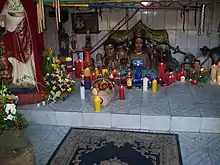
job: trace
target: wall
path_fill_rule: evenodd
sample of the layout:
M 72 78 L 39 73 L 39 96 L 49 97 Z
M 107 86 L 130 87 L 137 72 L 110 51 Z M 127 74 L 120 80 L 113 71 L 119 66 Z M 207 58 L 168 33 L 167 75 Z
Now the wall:
M 205 26 L 206 32 L 202 35 L 198 37 L 199 12 L 197 12 L 197 26 L 194 26 L 194 11 L 190 11 L 186 13 L 185 33 L 182 29 L 182 20 L 180 16 L 180 11 L 172 10 L 166 10 L 144 11 L 138 12 L 130 21 L 127 26 L 126 24 L 122 29 L 130 28 L 134 26 L 140 19 L 148 26 L 154 29 L 165 29 L 168 31 L 170 43 L 171 45 L 175 46 L 179 45 L 182 50 L 186 52 L 190 52 L 197 56 L 200 54 L 199 48 L 206 46 L 211 48 L 217 46 L 219 43 L 219 39 L 217 30 L 219 22 L 219 20 L 217 17 L 220 13 L 218 9 L 220 5 L 216 3 L 214 10 L 211 32 L 211 36 L 207 37 L 207 31 L 209 23 L 210 17 L 209 10 L 207 10 L 206 15 L 206 22 Z M 92 43 L 94 45 L 113 27 L 126 15 L 125 9 L 111 9 L 113 10 L 106 9 L 102 14 L 102 21 L 99 17 L 99 29 L 102 31 L 97 35 L 93 34 L 91 37 Z M 56 27 L 54 18 L 46 17 L 46 31 L 44 32 L 45 36 L 45 43 L 47 47 L 52 46 L 59 50 L 58 46 L 57 35 Z M 77 35 L 77 40 L 80 50 L 85 44 L 85 35 L 84 34 L 80 35 Z M 71 15 L 69 20 L 64 26 L 67 32 L 70 33 L 72 32 Z M 69 8 L 69 14 L 76 12 L 77 9 Z M 175 56 L 180 59 L 184 56 L 176 54 Z M 135 11 L 130 9 L 128 10 L 130 15 Z M 96 52 L 103 52 L 103 46 Z M 90 12 L 86 9 L 86 11 Z

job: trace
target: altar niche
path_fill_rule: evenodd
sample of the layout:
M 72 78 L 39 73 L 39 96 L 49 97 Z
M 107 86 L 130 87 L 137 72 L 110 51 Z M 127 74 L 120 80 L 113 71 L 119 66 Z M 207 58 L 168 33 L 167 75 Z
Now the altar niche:
M 139 21 L 134 27 L 129 30 L 125 31 L 125 30 L 116 31 L 111 32 L 114 34 L 108 39 L 112 39 L 114 40 L 118 43 L 124 46 L 127 53 L 129 64 L 132 64 L 133 59 L 134 60 L 139 60 L 143 61 L 144 66 L 142 66 L 146 69 L 148 69 L 157 68 L 158 64 L 162 62 L 166 64 L 167 68 L 170 68 L 175 69 L 176 65 L 173 65 L 173 58 L 172 58 L 170 49 L 169 44 L 169 39 L 168 34 L 166 30 L 154 30 L 148 27 L 141 22 L 143 21 Z

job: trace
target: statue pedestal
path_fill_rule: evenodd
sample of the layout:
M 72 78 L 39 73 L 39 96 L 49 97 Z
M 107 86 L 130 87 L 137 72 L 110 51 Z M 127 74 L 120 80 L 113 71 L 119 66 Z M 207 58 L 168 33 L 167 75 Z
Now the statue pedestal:
M 35 88 L 21 88 L 11 87 L 7 89 L 13 94 L 17 96 L 18 96 L 19 99 L 17 104 L 20 105 L 31 104 L 35 104 L 40 102 L 44 99 L 40 96 L 40 93 L 36 91 L 38 90 Z
M 40 102 L 44 100 L 43 99 L 40 95 L 39 93 L 20 93 L 15 95 L 18 96 L 19 100 L 17 104 L 20 105 L 31 104 L 35 104 Z

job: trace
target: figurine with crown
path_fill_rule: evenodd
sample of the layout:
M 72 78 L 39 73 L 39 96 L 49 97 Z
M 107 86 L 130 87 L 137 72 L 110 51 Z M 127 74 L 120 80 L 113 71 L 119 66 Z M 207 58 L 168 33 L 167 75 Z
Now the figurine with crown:
M 133 38 L 132 45 L 130 53 L 131 64 L 132 66 L 135 61 L 142 61 L 143 65 L 144 68 L 149 69 L 150 69 L 152 65 L 151 64 L 151 55 L 149 49 L 148 45 L 147 47 L 148 41 L 145 37 L 145 31 L 141 30 L 136 30 L 133 35 Z

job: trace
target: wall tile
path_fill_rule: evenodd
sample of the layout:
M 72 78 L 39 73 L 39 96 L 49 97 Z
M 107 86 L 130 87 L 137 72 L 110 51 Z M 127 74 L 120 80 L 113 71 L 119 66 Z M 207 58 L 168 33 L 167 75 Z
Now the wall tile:
M 163 10 L 157 10 L 156 12 L 156 9 L 153 13 L 153 28 L 156 29 L 164 29 L 165 28 L 165 24 L 166 12 Z
M 201 118 L 199 117 L 176 117 L 172 116 L 171 118 L 171 122 L 170 131 L 178 131 L 182 132 L 180 131 L 189 132 L 199 132 L 201 124 Z
M 165 29 L 170 30 L 176 30 L 177 28 L 176 19 L 177 21 L 177 12 L 174 10 L 166 10 L 165 25 Z
M 202 117 L 201 127 L 200 132 L 205 132 L 216 133 L 220 133 L 220 119 L 218 118 L 212 118 Z
M 110 128 L 111 126 L 111 119 L 110 114 L 102 113 L 83 113 L 83 126 L 87 127 L 91 127 L 106 128 Z
M 146 11 L 148 10 L 142 10 L 141 18 L 143 23 L 147 25 L 148 27 L 153 28 L 154 28 L 153 23 L 154 25 L 154 17 L 153 19 L 154 15 L 154 11 L 152 10 Z
M 111 117 L 111 126 L 114 128 L 119 128 L 123 129 L 123 128 L 127 129 L 125 128 L 132 129 L 140 129 L 140 115 L 132 115 L 116 114 L 112 114 Z
M 219 22 L 219 10 L 220 4 L 215 4 L 213 19 L 212 24 L 212 33 L 210 37 L 207 37 L 206 31 L 201 37 L 197 35 L 198 30 L 199 18 L 199 12 L 197 12 L 197 26 L 194 26 L 194 11 L 189 11 L 186 15 L 186 22 L 185 27 L 186 31 L 185 34 L 182 30 L 182 20 L 180 16 L 180 11 L 170 10 L 142 10 L 135 15 L 128 23 L 130 29 L 141 19 L 144 23 L 151 28 L 156 29 L 167 29 L 169 35 L 170 43 L 173 46 L 179 45 L 182 50 L 185 51 L 190 52 L 196 55 L 199 54 L 199 47 L 206 45 L 212 47 L 210 48 L 217 46 L 219 42 L 219 39 L 217 30 Z M 99 28 L 101 32 L 97 35 L 92 35 L 92 45 L 95 45 L 108 31 L 111 28 L 119 22 L 126 14 L 126 9 L 113 9 L 109 16 L 109 9 L 103 9 L 102 14 L 103 19 L 99 18 Z M 59 54 L 58 38 L 55 23 L 55 19 L 47 17 L 46 20 L 46 29 L 44 33 L 45 43 L 45 47 L 54 47 Z M 68 22 L 64 24 L 67 33 L 70 34 L 72 30 L 71 13 L 77 12 L 69 7 L 70 18 Z M 77 39 L 79 50 L 83 48 L 85 44 L 85 35 L 83 34 L 81 35 L 77 35 Z M 209 15 L 208 9 L 207 7 L 206 20 L 206 30 L 207 30 Z M 94 57 L 96 53 L 103 53 L 103 47 L 99 48 L 93 55 Z M 129 15 L 131 16 L 135 11 L 134 9 L 129 9 Z M 90 12 L 95 10 L 84 9 L 80 12 Z M 121 30 L 126 29 L 126 25 L 121 28 Z
M 207 37 L 206 32 L 200 36 L 198 36 L 198 39 L 199 43 L 198 41 L 199 48 L 200 48 L 204 46 L 208 46 L 209 48 L 210 42 L 210 37 Z
M 107 30 L 108 20 L 108 12 L 102 12 L 102 18 L 100 17 L 98 17 L 99 21 L 99 30 Z
M 177 32 L 176 45 L 177 45 L 181 48 L 187 48 L 188 44 L 187 46 L 187 33 L 188 33 L 186 30 L 185 34 L 182 30 L 178 30 Z
M 147 116 L 141 115 L 141 130 L 146 130 L 163 131 L 169 131 L 170 127 L 170 116 Z
M 130 19 L 129 24 L 129 28 L 132 28 L 140 19 L 141 21 L 141 12 L 138 12 Z M 130 16 L 134 14 L 133 13 L 136 11 L 134 10 L 130 10 L 129 13 Z M 148 27 L 148 24 L 147 25 Z
M 187 48 L 193 49 L 197 49 L 198 47 L 198 38 L 197 33 L 199 33 L 195 30 L 188 30 L 187 45 L 188 43 Z
M 175 30 L 167 30 L 169 37 L 170 44 L 175 47 L 176 45 L 176 39 L 177 31 Z

